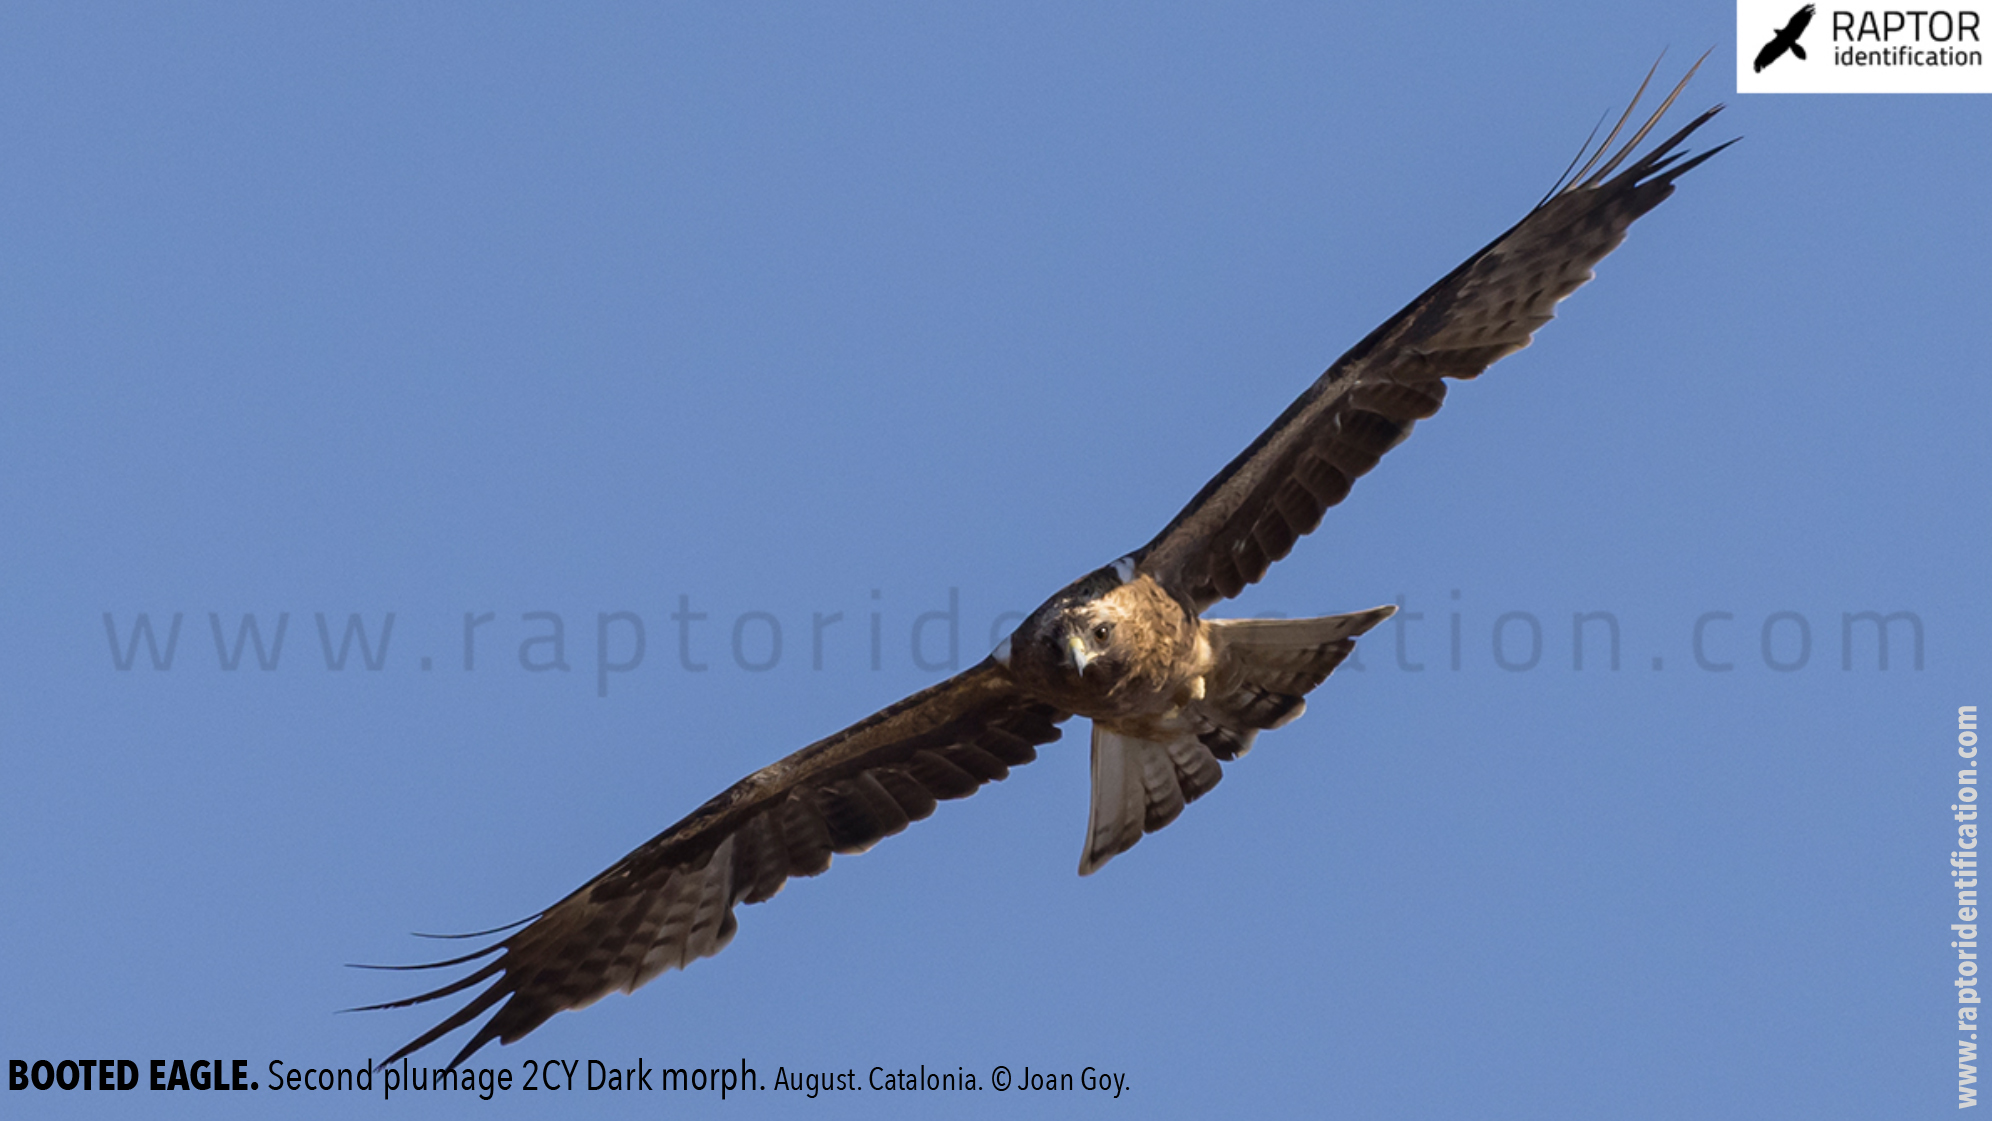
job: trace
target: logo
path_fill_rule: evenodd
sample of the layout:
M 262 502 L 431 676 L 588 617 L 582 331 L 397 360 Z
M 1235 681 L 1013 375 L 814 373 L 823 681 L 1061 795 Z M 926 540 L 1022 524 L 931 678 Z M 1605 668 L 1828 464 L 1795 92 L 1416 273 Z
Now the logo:
M 1938 0 L 1927 6 L 1899 7 L 1891 0 L 1736 0 L 1735 64 L 1739 94 L 1992 93 L 1992 0 Z
M 1814 15 L 1815 8 L 1814 4 L 1806 4 L 1794 14 L 1783 28 L 1777 31 L 1772 39 L 1761 48 L 1754 60 L 1754 72 L 1761 72 L 1768 66 L 1774 63 L 1788 51 L 1797 59 L 1803 61 L 1808 57 L 1799 41 Z

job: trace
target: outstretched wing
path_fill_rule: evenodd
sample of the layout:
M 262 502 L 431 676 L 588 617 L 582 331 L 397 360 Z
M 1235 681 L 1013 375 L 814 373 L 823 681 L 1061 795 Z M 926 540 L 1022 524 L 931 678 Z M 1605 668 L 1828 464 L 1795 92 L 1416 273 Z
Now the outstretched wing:
M 1808 26 L 1815 13 L 1815 6 L 1807 3 L 1796 12 L 1786 26 L 1779 32 L 1779 36 L 1794 42 L 1800 37 Z
M 440 968 L 496 957 L 469 975 L 425 994 L 364 1009 L 400 1008 L 437 999 L 489 982 L 470 1002 L 385 1061 L 411 1054 L 503 1002 L 451 1062 L 455 1066 L 494 1038 L 511 1044 L 563 1010 L 585 1007 L 614 990 L 633 991 L 661 972 L 719 952 L 735 933 L 734 906 L 772 898 L 790 877 L 824 872 L 835 853 L 857 853 L 932 813 L 938 800 L 961 798 L 1036 757 L 1035 747 L 1057 739 L 1067 713 L 1024 696 L 1001 665 L 988 661 L 926 690 L 741 780 L 500 942 L 456 959 L 400 969 Z
M 1512 228 L 1455 269 L 1345 354 L 1191 501 L 1155 539 L 1134 555 L 1138 568 L 1203 609 L 1261 579 L 1271 563 L 1283 557 L 1384 453 L 1406 437 L 1415 421 L 1435 414 L 1445 397 L 1445 377 L 1473 378 L 1498 359 L 1527 345 L 1534 331 L 1551 318 L 1555 304 L 1592 277 L 1591 268 L 1622 241 L 1630 224 L 1672 194 L 1674 180 L 1728 145 L 1682 160 L 1678 145 L 1721 109 L 1713 108 L 1614 175 L 1694 74 L 1692 70 L 1629 141 L 1598 166 L 1632 113 L 1631 106 L 1589 160 Z

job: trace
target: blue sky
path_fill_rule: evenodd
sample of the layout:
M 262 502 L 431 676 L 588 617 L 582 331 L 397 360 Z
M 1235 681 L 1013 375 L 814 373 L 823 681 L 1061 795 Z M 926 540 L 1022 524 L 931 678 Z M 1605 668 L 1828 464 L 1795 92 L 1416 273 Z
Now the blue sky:
M 411 992 L 407 978 L 343 968 L 435 955 L 407 932 L 491 927 L 544 907 L 738 777 L 927 684 L 986 653 L 998 620 L 1143 542 L 1349 344 L 1521 215 L 1664 48 L 1666 77 L 1716 47 L 1677 113 L 1731 100 L 1708 139 L 1746 139 L 1688 177 L 1525 351 L 1465 386 L 1229 614 L 1406 608 L 1207 799 L 1094 878 L 1076 877 L 1087 787 L 1083 725 L 1001 783 L 741 915 L 728 951 L 477 1056 L 480 1066 L 560 1059 L 799 1070 L 1123 1071 L 1121 1101 L 1094 1094 L 590 1095 L 560 1104 L 593 1113 L 1206 1116 L 1221 1108 L 1383 1117 L 1933 1117 L 1954 1102 L 1950 849 L 1956 706 L 1991 703 L 1987 606 L 1987 103 L 1972 97 L 1733 97 L 1733 10 L 1726 6 L 1006 6 L 972 8 L 702 6 L 553 9 L 12 6 L 0 15 L 0 370 L 0 892 L 0 1054 L 352 1066 L 407 1041 L 431 1013 L 332 1014 Z M 462 1100 L 262 1094 L 123 1097 L 158 1114 L 540 1113 L 550 1094 Z M 232 647 L 245 613 L 287 635 L 274 669 L 221 667 L 210 612 Z M 170 669 L 117 667 L 140 614 L 179 637 Z M 101 1098 L 10 1093 L 20 1117 L 103 1110 Z M 1909 612 L 1880 668 L 1864 612 Z M 353 614 L 372 645 L 328 669 Z

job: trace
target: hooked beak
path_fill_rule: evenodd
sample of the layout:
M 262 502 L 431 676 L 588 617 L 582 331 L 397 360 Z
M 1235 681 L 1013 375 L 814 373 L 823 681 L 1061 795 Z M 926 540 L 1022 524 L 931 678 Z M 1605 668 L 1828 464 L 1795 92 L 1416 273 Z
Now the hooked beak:
M 1077 673 L 1083 676 L 1088 665 L 1095 659 L 1096 655 L 1087 650 L 1082 639 L 1076 635 L 1069 635 L 1066 642 L 1070 655 L 1070 659 Z

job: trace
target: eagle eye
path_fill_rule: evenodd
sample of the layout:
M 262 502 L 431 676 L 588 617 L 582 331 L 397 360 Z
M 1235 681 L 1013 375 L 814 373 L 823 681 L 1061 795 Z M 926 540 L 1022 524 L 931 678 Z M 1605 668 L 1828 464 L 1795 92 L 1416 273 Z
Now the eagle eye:
M 1110 639 L 1113 628 L 1110 623 L 1099 623 L 1092 629 L 1092 636 L 1095 642 L 1103 644 Z

